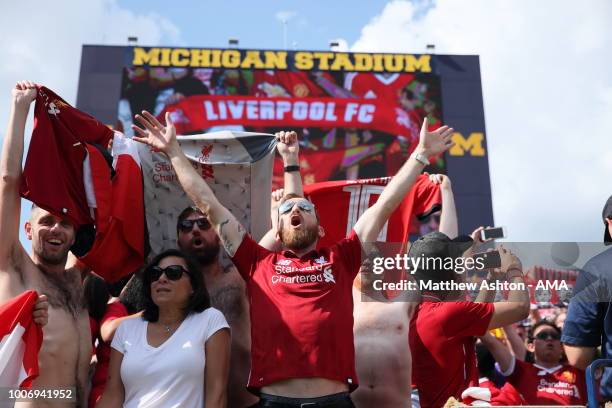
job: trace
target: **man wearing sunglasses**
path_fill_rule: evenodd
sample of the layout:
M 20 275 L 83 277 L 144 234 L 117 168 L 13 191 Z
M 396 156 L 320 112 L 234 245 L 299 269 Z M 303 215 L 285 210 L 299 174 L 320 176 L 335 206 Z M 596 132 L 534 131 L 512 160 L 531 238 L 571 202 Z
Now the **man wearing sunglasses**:
M 258 399 L 244 387 L 247 382 L 251 365 L 250 361 L 251 339 L 248 301 L 245 282 L 233 265 L 225 266 L 220 262 L 220 241 L 216 231 L 203 213 L 196 207 L 188 207 L 179 214 L 177 222 L 177 247 L 196 258 L 202 267 L 202 271 L 211 300 L 211 305 L 221 311 L 231 327 L 232 335 L 230 371 L 228 385 L 228 406 L 241 408 L 255 404 Z M 286 168 L 297 167 L 299 147 L 296 133 L 280 131 L 275 135 L 278 141 L 277 150 Z M 285 190 L 291 193 L 302 193 L 301 180 L 299 171 L 287 171 L 284 178 Z M 270 249 L 276 247 L 275 230 L 271 230 L 259 243 L 264 247 Z
M 533 326 L 529 334 L 528 350 L 534 354 L 535 363 L 529 363 L 516 359 L 506 346 L 492 336 L 486 336 L 482 338 L 483 343 L 487 346 L 495 358 L 508 382 L 512 384 L 523 397 L 528 405 L 585 405 L 587 396 L 584 371 L 567 364 L 563 364 L 563 349 L 560 341 L 561 331 L 553 323 L 546 320 L 542 320 Z
M 134 126 L 137 140 L 163 152 L 168 156 L 183 188 L 196 205 L 204 213 L 219 236 L 221 242 L 247 284 L 251 309 L 251 369 L 248 388 L 261 396 L 259 407 L 353 407 L 348 393 L 357 387 L 354 358 L 352 284 L 361 264 L 361 243 L 375 240 L 383 226 L 428 163 L 428 158 L 442 153 L 452 146 L 451 135 L 453 130 L 444 126 L 430 133 L 424 120 L 418 147 L 385 189 L 375 204 L 365 211 L 346 238 L 330 247 L 317 249 L 317 241 L 324 233 L 313 204 L 299 196 L 287 194 L 279 206 L 277 236 L 284 250 L 273 252 L 255 243 L 236 219 L 218 200 L 212 191 L 191 165 L 179 147 L 170 117 L 166 115 L 166 127 L 152 115 L 144 112 L 136 117 L 144 128 Z

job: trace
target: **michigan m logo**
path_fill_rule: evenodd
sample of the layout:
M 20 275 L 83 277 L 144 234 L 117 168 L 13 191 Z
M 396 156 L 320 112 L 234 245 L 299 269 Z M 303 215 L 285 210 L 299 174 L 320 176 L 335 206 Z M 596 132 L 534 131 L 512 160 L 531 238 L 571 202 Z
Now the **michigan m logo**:
M 483 147 L 484 135 L 483 133 L 477 132 L 472 133 L 465 139 L 461 133 L 455 132 L 452 136 L 452 140 L 455 144 L 449 151 L 450 156 L 463 156 L 467 153 L 472 156 L 485 156 L 485 151 Z

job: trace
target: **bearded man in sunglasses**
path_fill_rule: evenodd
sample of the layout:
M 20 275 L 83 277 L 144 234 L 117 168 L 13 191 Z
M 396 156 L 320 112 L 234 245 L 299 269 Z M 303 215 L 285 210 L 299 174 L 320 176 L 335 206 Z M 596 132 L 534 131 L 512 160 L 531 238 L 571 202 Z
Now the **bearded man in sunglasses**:
M 529 334 L 528 350 L 534 353 L 535 363 L 528 363 L 516 359 L 506 346 L 489 334 L 481 339 L 495 358 L 508 382 L 513 385 L 522 396 L 528 405 L 584 405 L 587 399 L 584 370 L 563 363 L 563 350 L 560 340 L 562 331 L 552 323 L 546 320 L 542 320 L 534 325 Z
M 144 128 L 134 126 L 137 140 L 161 151 L 168 156 L 185 191 L 210 222 L 248 287 L 252 330 L 251 367 L 248 389 L 261 396 L 259 407 L 353 407 L 348 393 L 357 387 L 354 358 L 352 284 L 361 264 L 361 244 L 375 239 L 383 226 L 428 162 L 428 158 L 442 153 L 452 146 L 452 130 L 445 126 L 430 133 L 424 120 L 417 148 L 380 196 L 379 200 L 362 215 L 346 238 L 330 247 L 317 249 L 317 241 L 325 233 L 312 202 L 298 196 L 287 195 L 279 207 L 277 236 L 282 246 L 281 251 L 270 251 L 255 243 L 236 219 L 218 200 L 209 187 L 193 168 L 181 150 L 176 138 L 175 129 L 167 114 L 165 127 L 150 113 L 135 116 Z

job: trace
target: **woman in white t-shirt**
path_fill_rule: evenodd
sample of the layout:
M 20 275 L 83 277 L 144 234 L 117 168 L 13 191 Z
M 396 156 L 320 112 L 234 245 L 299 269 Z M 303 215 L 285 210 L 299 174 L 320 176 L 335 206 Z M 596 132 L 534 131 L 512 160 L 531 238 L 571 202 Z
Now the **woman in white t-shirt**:
M 106 390 L 96 408 L 116 408 L 122 406 L 127 408 L 180 407 L 208 408 L 225 407 L 230 353 L 230 331 L 224 316 L 216 309 L 212 308 L 202 275 L 193 260 L 178 250 L 167 250 L 156 256 L 144 272 L 143 287 L 146 304 L 142 317 L 121 322 L 113 339 Z

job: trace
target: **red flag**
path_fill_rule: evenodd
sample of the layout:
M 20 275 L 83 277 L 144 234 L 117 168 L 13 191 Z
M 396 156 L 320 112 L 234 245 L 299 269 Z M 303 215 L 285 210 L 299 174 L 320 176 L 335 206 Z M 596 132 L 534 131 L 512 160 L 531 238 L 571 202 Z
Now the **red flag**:
M 304 193 L 315 205 L 321 224 L 325 229 L 325 236 L 318 242 L 322 246 L 329 246 L 343 238 L 349 233 L 360 216 L 372 205 L 376 202 L 382 191 L 392 178 L 387 178 L 322 182 L 304 186 Z M 379 237 L 379 241 L 402 243 L 407 243 L 411 219 L 415 215 L 421 219 L 441 208 L 441 195 L 439 186 L 431 182 L 427 175 L 420 175 L 416 180 L 413 186 L 383 228 Z
M 90 150 L 90 159 L 93 188 L 96 197 L 89 199 L 96 204 L 96 238 L 90 251 L 80 259 L 108 281 L 113 282 L 134 271 L 144 264 L 144 208 L 141 167 L 136 145 L 134 141 L 119 133 L 115 133 L 113 144 L 114 167 L 115 173 L 111 185 L 108 176 L 108 171 L 101 163 L 103 159 L 95 147 Z
M 41 327 L 34 323 L 32 314 L 38 295 L 35 291 L 29 290 L 0 306 L 0 386 L 16 388 L 17 387 L 30 388 L 33 380 L 39 375 L 38 358 L 38 353 L 41 347 L 43 335 Z

